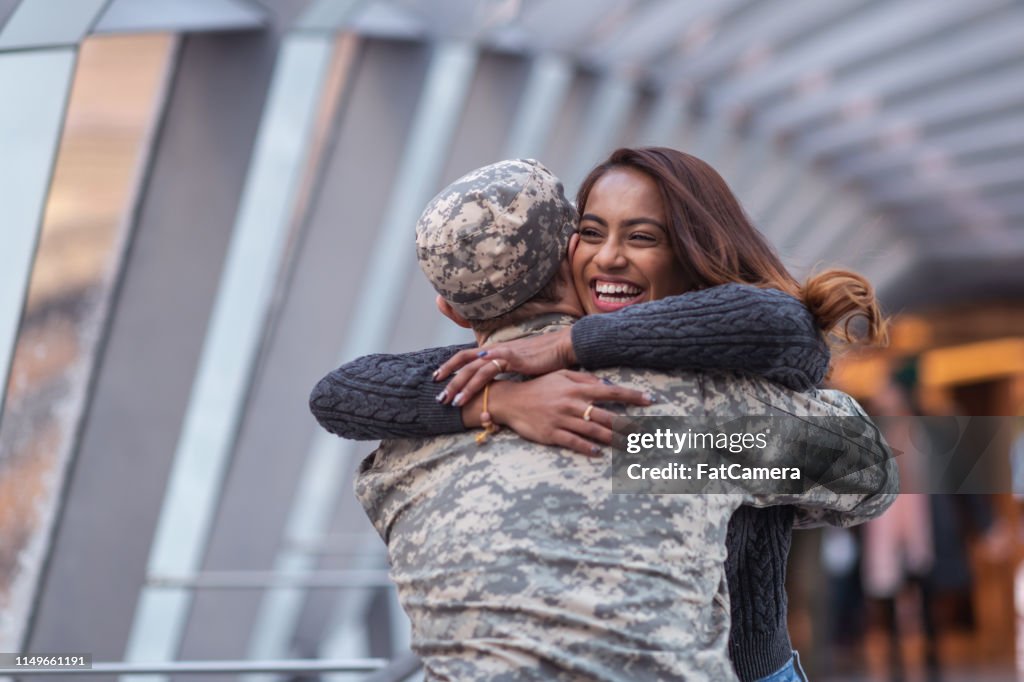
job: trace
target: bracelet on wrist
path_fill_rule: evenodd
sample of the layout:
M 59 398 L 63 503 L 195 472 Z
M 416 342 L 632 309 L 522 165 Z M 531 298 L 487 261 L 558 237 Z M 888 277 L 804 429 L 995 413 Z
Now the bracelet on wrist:
M 492 383 L 488 383 L 484 388 L 482 409 L 480 417 L 483 430 L 476 435 L 476 444 L 481 445 L 487 441 L 491 435 L 497 432 L 500 428 L 493 421 L 489 412 L 489 391 Z

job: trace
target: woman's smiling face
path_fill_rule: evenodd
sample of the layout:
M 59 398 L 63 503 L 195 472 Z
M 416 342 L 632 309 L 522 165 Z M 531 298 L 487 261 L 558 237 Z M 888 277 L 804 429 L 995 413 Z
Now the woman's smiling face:
M 626 167 L 608 170 L 593 185 L 580 219 L 578 244 L 572 256 L 572 273 L 577 292 L 588 314 L 610 312 L 635 304 L 684 293 L 689 287 L 669 241 L 667 222 L 659 192 L 653 180 L 639 171 Z

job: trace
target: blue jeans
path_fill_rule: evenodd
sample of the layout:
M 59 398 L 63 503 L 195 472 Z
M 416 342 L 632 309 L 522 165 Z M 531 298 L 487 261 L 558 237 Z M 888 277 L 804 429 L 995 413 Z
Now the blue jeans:
M 790 661 L 777 671 L 757 681 L 760 682 L 808 682 L 807 678 L 800 663 L 798 652 L 794 651 L 793 656 Z

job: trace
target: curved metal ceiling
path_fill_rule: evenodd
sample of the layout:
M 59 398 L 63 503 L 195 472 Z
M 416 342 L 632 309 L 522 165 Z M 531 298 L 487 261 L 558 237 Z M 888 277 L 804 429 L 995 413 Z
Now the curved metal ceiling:
M 697 151 L 734 180 L 737 168 L 764 174 L 783 172 L 770 165 L 781 158 L 802 168 L 794 191 L 812 177 L 827 183 L 810 210 L 792 212 L 806 222 L 825 218 L 831 192 L 855 195 L 874 226 L 873 249 L 884 250 L 894 244 L 931 269 L 950 259 L 983 267 L 988 260 L 1002 264 L 985 274 L 970 266 L 959 270 L 978 281 L 964 286 L 976 295 L 1024 295 L 1024 275 L 994 275 L 1017 271 L 1007 261 L 1024 263 L 1024 4 L 1013 0 L 743 0 L 502 0 L 475 0 L 369 2 L 355 24 L 373 33 L 375 16 L 415 20 L 423 33 L 436 37 L 468 37 L 499 49 L 526 52 L 556 52 L 571 57 L 582 69 L 623 79 L 648 96 L 675 94 Z M 796 225 L 772 228 L 765 229 L 776 240 L 814 237 Z M 850 247 L 832 234 L 816 241 L 820 247 Z M 909 303 L 922 298 L 912 293 L 904 297 Z M 904 277 L 902 286 L 922 286 Z
M 710 161 L 730 181 L 756 221 L 800 272 L 815 262 L 838 259 L 867 272 L 896 306 L 950 301 L 935 292 L 935 273 L 954 273 L 952 299 L 1024 298 L 1024 3 L 1015 0 L 471 0 L 159 0 L 157 10 L 140 11 L 142 0 L 89 1 L 102 14 L 90 31 L 190 30 L 197 25 L 249 30 L 272 24 L 301 31 L 351 31 L 368 36 L 428 40 L 468 40 L 493 50 L 545 58 L 533 62 L 552 92 L 564 93 L 571 83 L 582 83 L 590 99 L 574 117 L 573 160 L 560 172 L 571 187 L 611 143 L 660 143 L 684 148 Z M 0 0 L 0 44 L 21 44 L 46 15 L 46 2 Z M 74 41 L 87 24 L 74 13 L 52 25 L 67 25 Z M 557 100 L 536 116 L 552 120 L 560 104 Z

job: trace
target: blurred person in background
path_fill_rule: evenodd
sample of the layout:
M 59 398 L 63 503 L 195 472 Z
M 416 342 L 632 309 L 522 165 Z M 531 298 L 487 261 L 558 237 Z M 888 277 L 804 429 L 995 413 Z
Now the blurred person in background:
M 830 527 L 823 529 L 819 551 L 819 560 L 825 574 L 824 587 L 827 606 L 821 614 L 826 623 L 828 642 L 831 648 L 827 657 L 823 657 L 827 670 L 831 675 L 859 669 L 863 659 L 861 648 L 865 628 L 864 597 L 860 570 L 861 546 L 858 532 L 862 527 L 854 529 Z M 813 590 L 804 590 L 809 593 L 808 598 L 813 598 Z
M 838 330 L 847 341 L 850 317 L 864 317 L 870 343 L 884 339 L 884 323 L 868 282 L 848 271 L 825 272 L 800 286 L 746 216 L 722 178 L 701 159 L 668 148 L 620 149 L 588 175 L 576 200 L 582 219 L 572 261 L 576 288 L 588 315 L 571 329 L 454 355 L 435 375 L 432 370 L 461 347 L 440 348 L 404 356 L 368 356 L 337 369 L 318 385 L 310 405 L 323 427 L 344 437 L 368 439 L 448 433 L 478 425 L 482 407 L 478 391 L 501 371 L 543 376 L 525 383 L 497 382 L 492 386 L 490 416 L 530 440 L 566 446 L 587 453 L 611 439 L 611 412 L 587 408 L 593 388 L 558 371 L 578 364 L 591 369 L 618 365 L 655 368 L 726 369 L 760 374 L 796 389 L 808 389 L 823 379 L 829 361 L 825 335 Z M 793 508 L 740 509 L 729 522 L 727 574 L 732 607 L 729 654 L 741 680 L 799 680 L 788 633 L 785 571 L 794 519 Z M 662 225 L 609 225 L 601 216 L 638 191 L 652 195 Z M 443 380 L 458 367 L 462 370 L 440 391 L 439 400 L 463 407 L 446 413 L 426 398 L 440 388 L 432 379 Z M 671 268 L 664 287 L 645 271 L 659 251 L 665 255 L 654 263 Z
M 1016 513 L 1016 529 L 1007 524 L 1003 527 L 1002 540 L 994 549 L 994 553 L 1001 553 L 1012 558 L 1016 564 L 1014 579 L 1014 602 L 1016 614 L 1016 668 L 1019 676 L 1024 676 L 1024 525 L 1021 521 L 1021 512 L 1024 507 L 1024 379 L 1018 379 L 1015 385 L 1016 393 L 1015 425 L 1016 433 L 1011 450 L 1012 496 L 1015 503 L 1014 509 Z
M 969 411 L 951 394 L 940 400 L 922 401 L 917 363 L 912 361 L 894 375 L 895 381 L 904 388 L 913 412 L 927 416 L 922 422 L 926 428 L 933 461 L 947 461 L 936 482 L 940 490 L 929 495 L 934 560 L 925 585 L 935 629 L 942 635 L 959 635 L 975 641 L 984 627 L 986 586 L 979 585 L 977 571 L 987 562 L 991 566 L 1007 559 L 1006 524 L 1000 521 L 996 512 L 994 495 L 971 492 L 948 492 L 960 489 L 977 467 L 978 458 L 997 441 L 997 428 L 994 417 L 981 417 L 976 420 L 962 416 Z M 972 484 L 966 489 L 976 489 Z
M 890 679 L 896 682 L 905 679 L 898 602 L 900 596 L 909 586 L 916 589 L 915 597 L 920 605 L 920 623 L 925 643 L 925 665 L 929 680 L 940 680 L 937 638 L 930 577 L 935 557 L 931 504 L 928 493 L 928 468 L 927 435 L 914 419 L 910 399 L 903 387 L 890 380 L 867 403 L 869 413 L 880 418 L 879 425 L 887 441 L 897 455 L 902 490 L 917 491 L 901 493 L 886 513 L 864 525 L 861 530 L 863 547 L 862 570 L 864 593 L 868 599 L 874 621 L 888 636 L 888 667 Z

